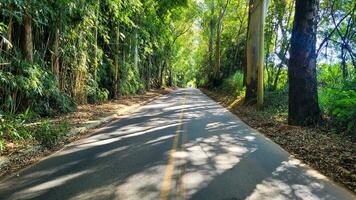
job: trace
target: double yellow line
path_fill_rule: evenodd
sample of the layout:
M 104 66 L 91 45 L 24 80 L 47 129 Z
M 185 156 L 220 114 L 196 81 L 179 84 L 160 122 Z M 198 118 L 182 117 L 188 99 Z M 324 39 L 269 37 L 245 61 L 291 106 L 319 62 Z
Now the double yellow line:
M 174 172 L 175 162 L 175 155 L 177 151 L 178 144 L 180 135 L 181 130 L 182 132 L 183 124 L 184 110 L 182 109 L 180 113 L 179 122 L 178 127 L 177 127 L 173 142 L 172 150 L 170 152 L 168 163 L 166 168 L 164 177 L 163 182 L 161 187 L 160 196 L 160 200 L 167 200 L 169 197 L 170 192 L 171 188 L 172 178 Z M 184 96 L 183 105 L 183 107 L 186 103 L 186 96 Z

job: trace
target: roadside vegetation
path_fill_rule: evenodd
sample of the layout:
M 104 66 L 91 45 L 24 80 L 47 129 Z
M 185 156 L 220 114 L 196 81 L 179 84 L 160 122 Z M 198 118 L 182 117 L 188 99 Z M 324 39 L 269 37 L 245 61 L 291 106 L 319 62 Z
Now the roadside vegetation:
M 142 1 L 100 0 L 96 1 L 76 0 L 52 0 L 48 1 L 38 0 L 5 0 L 0 2 L 0 155 L 7 152 L 9 145 L 22 146 L 22 144 L 37 142 L 48 148 L 56 147 L 58 141 L 70 128 L 67 121 L 53 120 L 69 113 L 77 111 L 78 106 L 89 104 L 100 104 L 134 94 L 143 94 L 148 90 L 176 85 L 183 86 L 187 81 L 183 78 L 184 70 L 176 63 L 181 63 L 185 58 L 176 54 L 186 51 L 183 47 L 178 45 L 183 34 L 189 33 L 195 9 L 190 10 L 187 1 L 158 1 L 154 0 Z

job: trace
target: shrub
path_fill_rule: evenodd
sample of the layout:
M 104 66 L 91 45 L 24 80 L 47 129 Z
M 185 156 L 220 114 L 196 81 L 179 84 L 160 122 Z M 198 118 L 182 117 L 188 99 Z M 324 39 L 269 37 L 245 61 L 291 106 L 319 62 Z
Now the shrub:
M 331 122 L 339 128 L 339 130 L 346 131 L 352 135 L 356 136 L 356 123 L 354 119 L 356 119 L 356 77 L 354 76 L 354 72 L 351 67 L 349 70 L 351 76 L 344 78 L 343 79 L 340 64 L 336 64 L 334 65 L 324 65 L 318 70 L 319 90 L 319 98 L 320 106 L 325 113 L 326 114 L 331 117 Z
M 87 98 L 88 103 L 95 104 L 95 103 L 107 101 L 109 97 L 109 92 L 107 89 L 103 88 L 99 88 L 98 83 L 93 80 L 89 80 L 86 88 Z
M 227 93 L 233 94 L 237 96 L 241 95 L 244 91 L 243 80 L 243 73 L 239 71 L 236 71 L 234 74 L 226 79 L 224 79 L 220 87 L 220 89 Z
M 42 116 L 48 116 L 53 114 L 74 111 L 76 107 L 76 105 L 73 99 L 59 90 L 57 86 L 57 81 L 54 75 L 49 71 L 38 65 L 29 63 L 22 61 L 14 60 L 11 65 L 4 67 L 0 72 L 0 85 L 2 86 L 0 89 L 0 108 L 9 113 L 14 114 L 22 111 L 29 107 L 35 112 Z
M 30 128 L 26 126 L 26 123 L 32 119 L 34 115 L 35 114 L 29 110 L 31 109 L 26 109 L 26 111 L 20 114 L 16 115 L 5 115 L 0 113 L 0 139 L 4 140 L 5 139 L 14 140 L 14 141 L 18 140 L 31 139 L 32 137 Z
M 273 114 L 280 114 L 287 115 L 288 109 L 288 88 L 284 87 L 286 88 L 280 89 L 278 89 L 274 91 L 270 91 L 266 90 L 265 94 L 265 98 L 264 107 L 266 112 L 270 112 Z
M 57 125 L 52 125 L 50 121 L 48 120 L 44 120 L 36 129 L 34 135 L 35 139 L 40 142 L 41 145 L 45 147 L 50 149 L 56 146 L 58 143 L 61 137 L 69 130 L 69 126 L 67 121 L 63 121 L 61 122 Z
M 355 122 L 356 116 L 356 90 L 347 90 L 333 89 L 329 88 L 325 90 L 324 89 L 321 100 L 322 107 L 326 113 L 331 116 L 334 124 L 341 128 L 346 127 L 347 132 L 351 133 L 356 136 L 356 120 Z
M 1 138 L 1 135 L 0 135 L 0 152 L 2 152 L 5 149 L 5 140 Z M 1 133 L 0 133 L 1 134 Z
M 121 84 L 120 85 L 120 93 L 123 95 L 134 94 L 144 90 L 144 86 L 141 81 L 138 69 L 134 67 L 134 65 L 130 63 L 125 63 L 120 70 L 120 76 L 121 74 L 120 80 Z

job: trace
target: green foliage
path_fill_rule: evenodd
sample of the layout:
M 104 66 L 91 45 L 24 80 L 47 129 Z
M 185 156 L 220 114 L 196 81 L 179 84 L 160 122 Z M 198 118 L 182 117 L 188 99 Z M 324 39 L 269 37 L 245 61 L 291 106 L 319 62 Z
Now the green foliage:
M 58 143 L 60 139 L 69 129 L 69 125 L 67 121 L 62 121 L 58 124 L 51 125 L 53 124 L 48 120 L 44 120 L 36 129 L 34 134 L 34 138 L 38 141 L 39 141 L 41 145 L 49 149 L 55 147 Z
M 351 134 L 356 135 L 356 121 L 353 119 L 356 119 L 356 78 L 354 78 L 349 80 L 345 80 L 342 82 L 330 84 L 331 87 L 323 87 L 319 92 L 320 101 L 321 107 L 325 112 L 327 114 L 332 117 L 332 122 L 338 127 L 345 130 Z
M 6 141 L 12 141 L 14 142 L 22 140 L 30 140 L 34 139 L 38 141 L 42 145 L 47 148 L 51 148 L 55 146 L 63 135 L 65 133 L 69 130 L 69 123 L 66 121 L 62 121 L 58 124 L 51 125 L 54 123 L 47 120 L 42 121 L 44 122 L 35 123 L 31 124 L 31 121 L 35 118 L 36 114 L 29 109 L 26 109 L 26 111 L 20 114 L 14 115 L 8 115 L 0 114 L 0 151 L 4 151 Z
M 138 70 L 132 65 L 128 63 L 124 65 L 123 65 L 121 69 L 121 78 L 120 91 L 122 95 L 134 94 L 144 90 L 144 86 L 140 79 Z
M 95 104 L 95 103 L 107 101 L 109 97 L 109 92 L 107 89 L 103 88 L 99 88 L 98 84 L 97 82 L 93 80 L 89 80 L 89 82 L 86 86 L 86 91 L 88 103 Z
M 272 91 L 266 91 L 265 93 L 265 97 L 264 112 L 268 112 L 274 115 L 278 114 L 286 117 L 287 116 L 288 108 L 288 88 L 285 87 L 285 88 Z
M 244 93 L 243 78 L 243 73 L 239 71 L 236 71 L 234 74 L 227 78 L 223 80 L 223 81 L 220 87 L 222 91 L 223 91 L 230 94 L 235 94 L 235 96 L 239 96 Z
M 4 150 L 5 150 L 5 141 L 2 137 L 2 136 L 0 132 L 0 152 Z
M 13 114 L 24 109 L 24 106 L 31 107 L 33 111 L 43 116 L 53 115 L 53 114 L 73 111 L 76 106 L 73 100 L 67 95 L 59 90 L 56 86 L 57 82 L 54 76 L 49 72 L 38 65 L 20 61 L 15 61 L 0 72 L 0 84 L 3 86 L 0 89 L 2 93 L 7 95 L 4 99 L 0 99 L 1 108 L 5 111 Z
M 13 140 L 13 141 L 20 140 L 31 139 L 32 137 L 30 128 L 26 125 L 34 116 L 35 114 L 28 109 L 26 109 L 26 111 L 20 114 L 14 115 L 5 115 L 0 113 L 0 139 L 2 140 L 6 139 Z

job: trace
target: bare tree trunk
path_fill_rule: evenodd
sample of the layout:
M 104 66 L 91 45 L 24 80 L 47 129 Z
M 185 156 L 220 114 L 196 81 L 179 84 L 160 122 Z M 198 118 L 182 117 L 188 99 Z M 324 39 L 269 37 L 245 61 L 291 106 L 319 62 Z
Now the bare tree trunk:
M 253 103 L 257 102 L 257 106 L 260 107 L 263 105 L 263 99 L 264 81 L 263 77 L 264 73 L 264 21 L 266 9 L 268 4 L 268 0 L 254 0 L 250 1 L 249 14 L 249 24 L 247 44 L 247 59 L 246 82 L 246 91 L 245 102 L 246 104 Z
M 316 40 L 317 24 L 319 0 L 296 0 L 296 9 L 292 34 L 290 56 L 288 72 L 289 82 L 289 100 L 288 123 L 291 125 L 309 125 L 318 123 L 321 118 L 318 102 L 316 71 Z
M 23 18 L 22 34 L 21 37 L 21 47 L 24 58 L 26 60 L 30 62 L 33 62 L 33 50 L 32 31 L 32 20 L 31 16 L 27 13 L 26 12 Z

